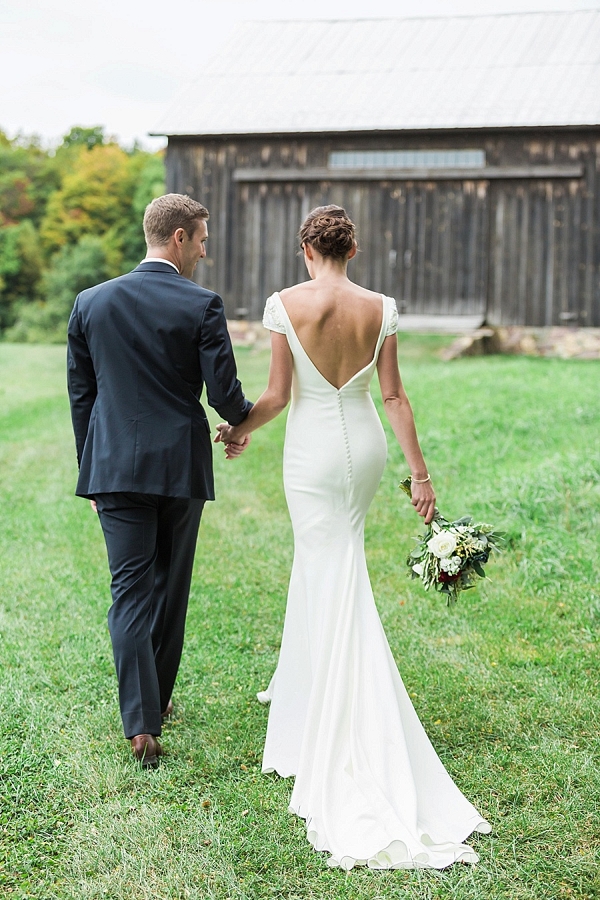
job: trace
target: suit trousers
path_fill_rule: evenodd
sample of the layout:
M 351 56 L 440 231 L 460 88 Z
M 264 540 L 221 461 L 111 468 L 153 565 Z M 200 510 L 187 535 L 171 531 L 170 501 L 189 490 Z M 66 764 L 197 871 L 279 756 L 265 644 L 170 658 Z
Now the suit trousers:
M 144 733 L 158 736 L 161 732 L 161 712 L 165 710 L 171 697 L 182 653 L 187 608 L 197 536 L 205 500 L 168 497 L 138 493 L 108 493 L 95 495 L 100 522 L 105 538 L 111 575 L 112 605 L 107 616 L 118 680 L 121 715 L 126 739 Z

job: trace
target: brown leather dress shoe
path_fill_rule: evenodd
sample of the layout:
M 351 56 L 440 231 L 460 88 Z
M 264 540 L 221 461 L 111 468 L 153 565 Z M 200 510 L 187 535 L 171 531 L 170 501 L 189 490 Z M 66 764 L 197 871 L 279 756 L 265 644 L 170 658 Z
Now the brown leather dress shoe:
M 173 713 L 174 708 L 172 700 L 169 700 L 169 701 L 166 708 L 161 714 L 161 718 L 164 719 L 170 717 Z
M 142 768 L 156 768 L 158 765 L 158 757 L 163 754 L 163 750 L 156 737 L 149 734 L 142 734 L 134 736 L 131 740 L 131 745 L 132 751 L 137 760 L 141 763 Z

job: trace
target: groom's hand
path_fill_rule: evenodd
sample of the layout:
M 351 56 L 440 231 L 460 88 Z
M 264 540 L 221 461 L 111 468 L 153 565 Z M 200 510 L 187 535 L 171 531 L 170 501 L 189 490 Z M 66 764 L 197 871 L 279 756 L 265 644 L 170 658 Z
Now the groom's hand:
M 229 443 L 231 439 L 231 434 L 233 430 L 232 426 L 226 423 L 219 423 L 216 427 L 217 433 L 214 439 L 214 443 L 218 443 L 221 442 L 225 444 Z

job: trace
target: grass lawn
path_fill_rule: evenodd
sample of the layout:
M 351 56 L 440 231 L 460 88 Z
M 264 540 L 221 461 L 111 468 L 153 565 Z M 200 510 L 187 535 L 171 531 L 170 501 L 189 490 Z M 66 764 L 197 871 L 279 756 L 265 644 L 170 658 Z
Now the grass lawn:
M 110 589 L 101 530 L 87 503 L 74 497 L 75 457 L 64 385 L 64 347 L 0 345 L 0 895 L 13 898 L 177 900 L 185 898 L 319 900 L 462 900 L 600 898 L 599 582 L 600 480 L 600 366 L 593 362 L 493 357 L 441 363 L 434 352 L 447 338 L 400 337 L 401 365 L 442 512 L 451 517 L 471 513 L 506 530 L 507 552 L 488 567 L 489 578 L 451 609 L 406 577 L 404 562 L 420 523 L 396 484 L 407 474 L 399 449 L 389 440 L 389 463 L 367 523 L 368 558 L 377 602 L 403 678 L 438 753 L 465 794 L 493 824 L 493 835 L 472 838 L 482 860 L 476 867 L 457 865 L 445 871 L 380 872 L 331 870 L 306 841 L 304 823 L 286 812 L 291 782 L 259 773 L 267 712 L 255 699 L 276 666 L 293 547 L 280 478 L 284 416 L 256 435 L 246 456 L 228 463 L 216 452 L 217 502 L 208 505 L 200 531 L 183 663 L 175 692 L 176 715 L 164 732 L 165 760 L 157 772 L 142 772 L 134 765 L 121 730 L 106 617 Z M 248 395 L 255 398 L 265 383 L 268 354 L 239 351 L 240 372 Z

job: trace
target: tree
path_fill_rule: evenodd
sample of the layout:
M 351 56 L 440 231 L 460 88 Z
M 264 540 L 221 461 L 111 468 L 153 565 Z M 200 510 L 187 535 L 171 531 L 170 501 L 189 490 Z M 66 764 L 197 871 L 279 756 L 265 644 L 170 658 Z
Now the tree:
M 17 323 L 6 332 L 8 340 L 31 342 L 47 342 L 60 343 L 65 341 L 68 320 L 76 296 L 83 290 L 118 275 L 120 271 L 120 256 L 109 243 L 97 236 L 84 235 L 76 245 L 64 247 L 54 258 L 51 266 L 43 275 L 40 288 L 42 301 L 22 305 Z
M 145 205 L 164 191 L 164 172 L 162 154 L 150 154 L 136 147 L 128 151 L 106 138 L 103 127 L 86 128 L 78 126 L 71 129 L 55 152 L 44 148 L 36 136 L 19 135 L 11 140 L 0 129 L 0 336 L 16 340 L 64 340 L 67 319 L 76 293 L 84 287 L 131 269 L 144 255 L 142 220 Z M 82 280 L 75 278 L 74 267 L 81 266 Z
M 60 186 L 60 173 L 56 160 L 41 148 L 39 141 L 36 137 L 27 137 L 20 135 L 11 140 L 0 130 L 0 225 L 13 224 L 25 218 L 30 218 L 37 226 L 44 212 L 49 195 Z
M 165 178 L 164 163 L 162 154 L 151 155 L 142 152 L 138 154 L 137 158 L 141 164 L 130 208 L 129 224 L 123 229 L 122 242 L 124 256 L 123 271 L 127 271 L 133 268 L 144 257 L 146 248 L 142 224 L 144 212 L 148 203 L 165 192 Z
M 43 258 L 36 226 L 46 205 L 47 198 L 59 185 L 58 175 L 53 162 L 42 148 L 38 138 L 19 135 L 11 140 L 0 130 L 0 332 L 13 323 L 16 315 L 15 305 L 23 299 L 33 299 L 43 267 Z
M 30 221 L 26 220 L 21 223 L 0 228 L 0 332 L 12 324 L 16 316 L 16 306 L 23 297 L 33 296 L 41 275 L 43 263 L 37 231 Z
M 75 244 L 83 235 L 90 234 L 102 235 L 113 227 L 128 221 L 132 199 L 135 189 L 136 173 L 126 152 L 116 144 L 96 145 L 89 151 L 82 146 L 74 157 L 70 171 L 63 177 L 61 187 L 50 196 L 40 230 L 43 246 L 50 255 L 68 244 Z
M 64 148 L 78 147 L 82 146 L 89 150 L 94 147 L 104 145 L 105 139 L 104 128 L 101 126 L 90 127 L 74 126 L 63 139 L 61 147 Z

